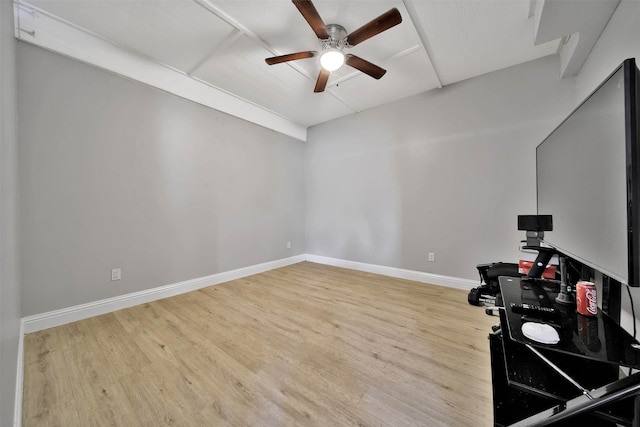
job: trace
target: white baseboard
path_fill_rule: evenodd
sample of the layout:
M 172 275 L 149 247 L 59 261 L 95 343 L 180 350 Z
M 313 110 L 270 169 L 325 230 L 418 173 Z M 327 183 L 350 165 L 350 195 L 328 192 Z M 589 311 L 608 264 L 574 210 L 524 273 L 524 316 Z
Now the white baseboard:
M 478 285 L 476 281 L 448 276 L 352 261 L 316 255 L 304 254 L 198 278 L 110 298 L 35 315 L 24 317 L 21 326 L 23 334 L 34 332 L 145 303 L 169 297 L 203 288 L 304 261 L 330 265 L 388 276 L 449 287 L 468 290 Z
M 468 290 L 478 285 L 477 281 L 466 279 L 386 266 L 365 263 L 309 254 L 304 254 L 291 257 L 206 276 L 106 299 L 25 317 L 21 321 L 21 335 L 42 330 L 145 303 L 173 296 L 278 268 L 305 261 L 335 266 L 366 272 L 443 286 Z M 22 340 L 19 347 L 22 352 Z
M 24 327 L 24 334 L 38 331 L 126 308 L 192 291 L 274 269 L 301 262 L 306 260 L 305 254 L 291 257 L 224 272 L 163 286 L 88 303 L 26 317 L 22 319 Z
M 13 427 L 21 427 L 22 415 L 23 387 L 24 365 L 24 321 L 20 320 L 19 341 L 17 359 L 16 384 Z
M 467 290 L 478 286 L 478 281 L 417 271 L 378 265 L 314 255 L 306 254 L 306 260 L 312 262 L 340 267 L 392 277 L 415 281 L 437 285 Z

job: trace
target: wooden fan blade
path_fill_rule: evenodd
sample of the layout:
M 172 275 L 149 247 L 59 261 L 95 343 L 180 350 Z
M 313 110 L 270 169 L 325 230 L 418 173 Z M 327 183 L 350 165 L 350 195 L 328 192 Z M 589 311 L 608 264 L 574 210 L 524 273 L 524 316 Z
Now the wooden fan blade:
M 325 39 L 329 38 L 329 35 L 326 26 L 323 21 L 312 2 L 309 0 L 292 0 L 292 1 L 302 15 L 315 33 L 317 37 L 321 39 Z
M 283 55 L 274 57 L 266 58 L 265 61 L 268 65 L 272 65 L 290 61 L 309 58 L 313 57 L 318 53 L 314 51 L 306 51 L 304 52 L 300 52 Z
M 376 79 L 380 79 L 386 72 L 386 70 L 376 65 L 357 56 L 348 53 L 345 57 L 345 63 L 350 66 Z
M 315 93 L 323 92 L 325 90 L 328 80 L 330 73 L 330 72 L 324 69 L 321 69 L 314 90 Z
M 350 46 L 354 46 L 368 39 L 401 23 L 402 22 L 402 18 L 397 8 L 392 8 L 392 9 L 381 15 L 373 20 L 347 35 L 346 39 Z

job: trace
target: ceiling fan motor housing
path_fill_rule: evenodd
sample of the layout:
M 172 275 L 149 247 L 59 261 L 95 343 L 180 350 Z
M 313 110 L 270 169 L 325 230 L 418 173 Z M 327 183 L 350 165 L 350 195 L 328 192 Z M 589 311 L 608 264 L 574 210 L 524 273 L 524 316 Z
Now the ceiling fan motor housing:
M 336 24 L 329 24 L 325 26 L 330 37 L 327 39 L 320 39 L 323 49 L 333 48 L 342 49 L 350 46 L 346 40 L 347 34 L 345 28 L 340 25 Z

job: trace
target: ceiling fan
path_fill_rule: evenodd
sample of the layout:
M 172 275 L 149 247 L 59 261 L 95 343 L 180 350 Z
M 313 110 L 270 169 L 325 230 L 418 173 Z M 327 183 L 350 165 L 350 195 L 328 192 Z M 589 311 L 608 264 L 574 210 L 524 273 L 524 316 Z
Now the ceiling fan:
M 322 48 L 321 52 L 313 51 L 305 51 L 267 58 L 265 60 L 268 65 L 272 65 L 286 62 L 314 57 L 320 55 L 321 69 L 314 89 L 316 93 L 325 91 L 330 73 L 337 70 L 345 64 L 354 68 L 376 79 L 380 79 L 386 72 L 386 70 L 351 53 L 344 54 L 344 50 L 353 47 L 366 40 L 401 23 L 402 18 L 397 8 L 393 8 L 352 32 L 348 34 L 344 28 L 337 24 L 331 24 L 325 25 L 311 0 L 291 0 L 315 33 L 318 38 Z

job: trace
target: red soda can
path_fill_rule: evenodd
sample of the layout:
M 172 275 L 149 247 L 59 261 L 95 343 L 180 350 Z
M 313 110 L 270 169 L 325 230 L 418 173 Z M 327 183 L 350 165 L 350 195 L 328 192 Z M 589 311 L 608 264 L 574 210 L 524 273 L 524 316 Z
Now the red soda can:
M 597 292 L 594 282 L 580 281 L 576 285 L 576 295 L 577 313 L 588 316 L 597 316 L 598 311 L 597 302 Z

